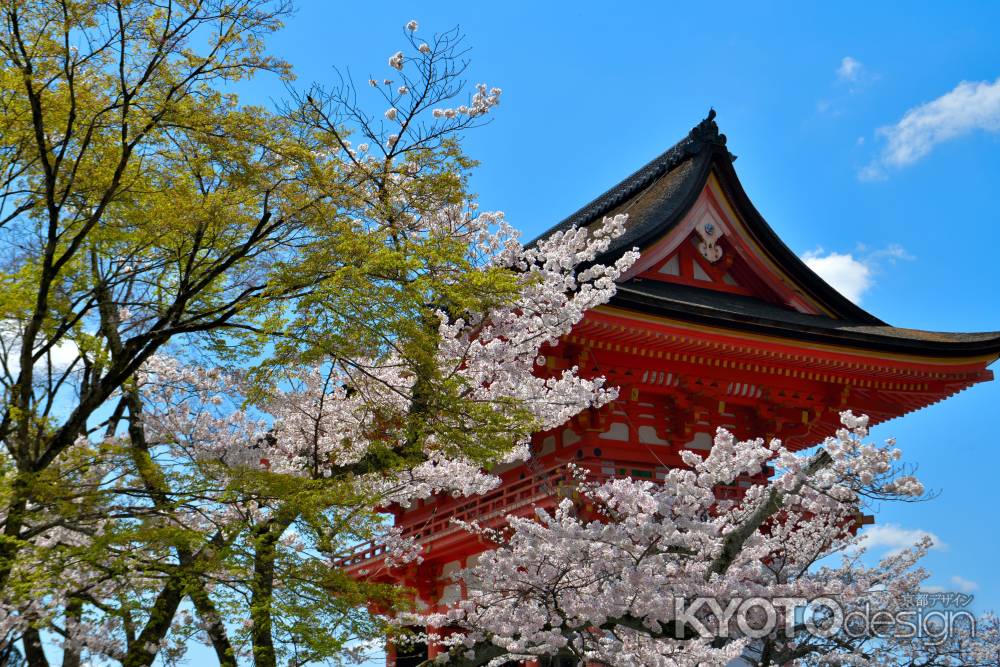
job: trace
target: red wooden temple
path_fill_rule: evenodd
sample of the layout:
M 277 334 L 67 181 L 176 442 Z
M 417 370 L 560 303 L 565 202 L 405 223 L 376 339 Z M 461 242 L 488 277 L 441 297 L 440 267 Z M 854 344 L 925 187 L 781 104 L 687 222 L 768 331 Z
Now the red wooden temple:
M 403 583 L 415 590 L 417 608 L 435 610 L 460 598 L 464 591 L 448 575 L 470 563 L 486 546 L 450 522 L 453 517 L 498 526 L 508 514 L 529 514 L 537 507 L 553 507 L 569 461 L 588 469 L 596 480 L 618 475 L 657 479 L 670 467 L 682 465 L 681 449 L 708 450 L 716 427 L 724 426 L 740 437 L 778 437 L 797 449 L 816 444 L 838 428 L 838 412 L 848 408 L 870 416 L 874 424 L 923 408 L 994 376 L 987 366 L 1000 357 L 1000 333 L 941 333 L 892 327 L 845 298 L 816 275 L 775 235 L 743 190 L 713 112 L 678 143 L 547 232 L 592 224 L 605 216 L 628 213 L 627 232 L 597 261 L 610 262 L 632 247 L 641 248 L 641 259 L 620 281 L 618 292 L 609 304 L 594 309 L 556 346 L 547 351 L 540 372 L 555 372 L 576 365 L 585 373 L 607 376 L 609 384 L 620 387 L 619 399 L 602 409 L 584 412 L 557 429 L 535 434 L 531 461 L 501 470 L 502 485 L 489 494 L 471 498 L 435 497 L 406 509 L 390 508 L 398 526 L 424 546 L 424 562 L 401 569 L 385 568 L 380 544 L 363 545 L 343 563 L 353 575 Z M 397 656 L 390 651 L 388 665 L 407 667 L 435 654 L 435 647 L 420 646 Z M 756 480 L 747 478 L 719 494 L 737 495 Z

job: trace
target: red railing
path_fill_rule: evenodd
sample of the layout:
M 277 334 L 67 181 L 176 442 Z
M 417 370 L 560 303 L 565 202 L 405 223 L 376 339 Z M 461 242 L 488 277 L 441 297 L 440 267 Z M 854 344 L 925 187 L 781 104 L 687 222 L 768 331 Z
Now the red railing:
M 433 515 L 424 520 L 403 527 L 402 536 L 414 539 L 421 544 L 464 530 L 461 526 L 455 524 L 453 520 L 469 522 L 476 521 L 482 526 L 493 527 L 502 523 L 503 518 L 519 510 L 555 496 L 560 484 L 570 478 L 565 466 L 561 465 L 545 471 L 540 475 L 534 475 L 501 486 L 486 494 L 471 497 L 439 515 Z M 385 546 L 375 541 L 370 541 L 358 545 L 352 553 L 337 562 L 338 566 L 354 570 L 363 564 L 382 559 L 386 553 Z
M 471 497 L 441 513 L 433 514 L 426 519 L 403 527 L 402 535 L 424 545 L 464 530 L 455 520 L 470 523 L 475 520 L 481 526 L 490 528 L 502 525 L 506 516 L 524 514 L 526 509 L 533 508 L 545 500 L 555 501 L 562 491 L 571 489 L 575 484 L 565 463 L 545 470 L 536 472 L 520 480 L 505 484 L 486 494 Z M 663 466 L 595 460 L 577 461 L 577 466 L 588 471 L 588 480 L 602 482 L 615 477 L 629 477 L 659 481 L 669 468 Z M 383 559 L 387 551 L 385 545 L 375 541 L 360 543 L 350 554 L 337 561 L 337 566 L 356 572 Z M 749 484 L 743 480 L 739 485 L 720 487 L 716 491 L 719 499 L 737 499 Z

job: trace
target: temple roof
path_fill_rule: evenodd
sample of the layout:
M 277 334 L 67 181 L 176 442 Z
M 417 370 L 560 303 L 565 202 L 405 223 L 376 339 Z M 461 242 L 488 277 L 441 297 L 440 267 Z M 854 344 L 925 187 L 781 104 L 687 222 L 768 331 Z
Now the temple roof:
M 611 306 L 679 318 L 689 321 L 823 343 L 849 345 L 868 349 L 947 357 L 963 357 L 995 354 L 1000 351 L 1000 332 L 960 333 L 935 332 L 881 325 L 866 324 L 819 315 L 802 313 L 750 297 L 662 282 L 632 280 L 620 285 Z
M 976 333 L 944 333 L 892 327 L 847 299 L 816 274 L 782 242 L 753 205 L 743 189 L 733 167 L 734 156 L 727 149 L 725 135 L 719 132 L 714 110 L 681 141 L 538 237 L 536 241 L 558 231 L 591 225 L 605 217 L 627 212 L 626 230 L 596 262 L 608 263 L 635 246 L 642 252 L 670 233 L 692 208 L 713 175 L 759 251 L 787 277 L 797 291 L 805 295 L 822 310 L 822 314 L 811 314 L 771 301 L 704 288 L 630 276 L 623 280 L 610 306 L 712 325 L 876 350 L 946 357 L 962 357 L 1000 354 L 1000 332 Z

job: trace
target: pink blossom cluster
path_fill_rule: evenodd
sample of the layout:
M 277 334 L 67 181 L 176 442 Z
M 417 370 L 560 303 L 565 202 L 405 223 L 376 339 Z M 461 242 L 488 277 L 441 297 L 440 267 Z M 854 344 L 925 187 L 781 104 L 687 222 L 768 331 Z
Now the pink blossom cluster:
M 778 441 L 738 440 L 720 428 L 709 453 L 684 452 L 687 467 L 668 470 L 662 483 L 620 478 L 600 484 L 583 482 L 578 489 L 585 502 L 565 498 L 552 513 L 539 510 L 533 518 L 508 517 L 509 531 L 468 529 L 497 542 L 497 549 L 482 554 L 474 565 L 456 575 L 468 594 L 445 613 L 401 617 L 401 623 L 423 622 L 428 628 L 459 627 L 464 631 L 439 640 L 451 649 L 449 656 L 459 664 L 477 655 L 497 655 L 497 662 L 569 652 L 582 660 L 614 665 L 725 665 L 738 658 L 752 665 L 754 652 L 777 647 L 807 664 L 890 665 L 903 651 L 927 652 L 930 647 L 913 641 L 887 642 L 868 636 L 858 639 L 818 639 L 801 631 L 792 612 L 769 638 L 752 637 L 703 608 L 692 620 L 678 613 L 678 602 L 709 598 L 730 611 L 747 598 L 810 600 L 833 595 L 846 611 L 873 603 L 883 610 L 904 610 L 928 574 L 917 565 L 929 543 L 885 557 L 874 566 L 864 565 L 859 519 L 868 499 L 912 498 L 923 493 L 923 487 L 894 463 L 900 456 L 892 441 L 880 445 L 867 442 L 867 418 L 843 412 L 843 427 L 814 454 L 795 454 Z M 752 486 L 740 501 L 719 501 L 715 488 L 760 472 L 765 464 L 776 468 L 768 482 Z M 967 637 L 967 646 L 987 650 Z M 840 565 L 828 564 L 839 554 Z

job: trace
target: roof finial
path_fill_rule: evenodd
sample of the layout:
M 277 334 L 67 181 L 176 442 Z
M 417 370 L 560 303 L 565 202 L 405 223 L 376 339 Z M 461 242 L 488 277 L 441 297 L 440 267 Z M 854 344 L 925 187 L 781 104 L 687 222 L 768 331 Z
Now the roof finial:
M 725 136 L 720 134 L 719 129 L 714 120 L 716 116 L 715 108 L 711 106 L 706 117 L 693 128 L 689 136 L 697 144 L 691 147 L 695 153 L 709 146 L 714 145 L 725 146 Z

